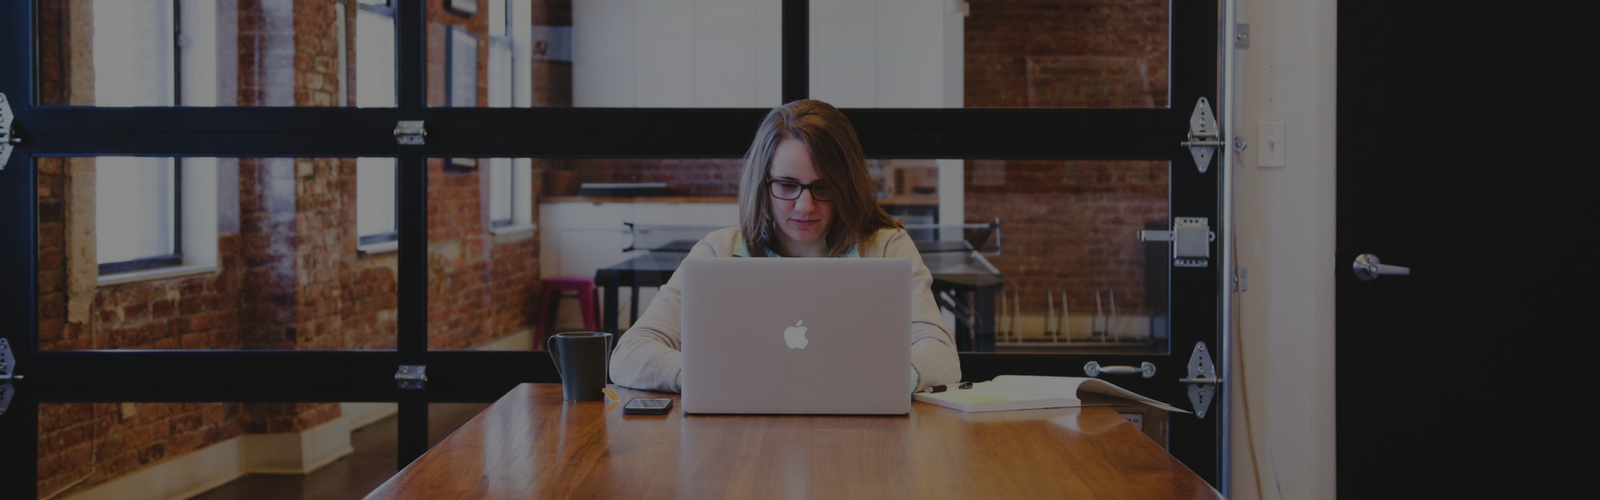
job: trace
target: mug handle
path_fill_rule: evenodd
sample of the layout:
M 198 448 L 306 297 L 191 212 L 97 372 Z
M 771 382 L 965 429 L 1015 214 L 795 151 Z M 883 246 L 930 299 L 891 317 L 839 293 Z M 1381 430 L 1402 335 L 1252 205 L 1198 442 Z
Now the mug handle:
M 553 341 L 556 337 L 556 335 L 551 335 L 546 341 L 547 352 L 550 354 L 555 368 L 558 373 L 558 377 L 561 376 L 561 372 L 560 363 L 556 347 Z

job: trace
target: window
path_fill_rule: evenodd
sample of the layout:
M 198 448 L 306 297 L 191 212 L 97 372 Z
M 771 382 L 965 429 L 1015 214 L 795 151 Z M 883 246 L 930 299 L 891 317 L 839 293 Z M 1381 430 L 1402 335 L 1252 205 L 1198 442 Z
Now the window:
M 107 157 L 96 160 L 96 253 L 101 275 L 180 264 L 177 162 L 170 158 Z M 96 104 L 100 106 L 161 106 L 174 104 L 174 54 L 170 49 L 173 34 L 170 2 L 151 0 L 136 2 L 97 0 L 95 4 L 94 67 L 100 84 L 94 86 Z
M 511 225 L 513 220 L 512 210 L 513 180 L 514 176 L 510 159 L 500 158 L 490 159 L 490 218 L 491 226 L 496 228 Z
M 517 1 L 490 1 L 488 28 L 489 40 L 488 89 L 488 108 L 530 107 L 532 94 L 531 73 L 531 31 L 526 22 L 518 23 L 511 22 L 518 9 Z M 489 172 L 484 190 L 489 198 L 489 226 L 494 233 L 532 231 L 532 159 L 491 158 L 487 162 Z M 524 57 L 513 57 L 520 53 Z
M 219 160 L 215 158 L 182 158 L 99 157 L 95 159 L 94 180 L 95 242 L 100 286 L 215 271 L 218 263 L 217 239 L 219 214 L 218 191 Z
M 178 241 L 180 230 L 178 168 L 172 158 L 107 157 L 96 160 L 96 183 L 104 188 L 96 189 L 95 215 L 97 232 L 96 253 L 101 275 L 181 264 L 181 246 Z
M 357 165 L 357 227 L 363 251 L 377 251 L 382 247 L 369 248 L 368 245 L 391 243 L 397 240 L 396 213 L 396 205 L 395 201 L 397 190 L 396 168 L 394 160 L 390 158 L 358 158 Z
M 208 158 L 132 157 L 102 157 L 94 159 L 94 203 L 96 260 L 101 285 L 213 270 L 216 263 L 216 160 Z M 181 68 L 190 61 L 203 61 L 215 56 L 214 29 L 207 30 L 209 23 L 190 21 L 183 26 L 190 33 L 181 49 L 173 49 L 176 30 L 175 3 L 167 0 L 95 0 L 94 5 L 93 67 L 95 72 L 94 97 L 97 107 L 190 105 L 215 106 L 216 97 L 211 72 L 191 71 L 186 78 Z
M 393 8 L 363 1 L 357 13 L 356 32 L 356 79 L 355 102 L 357 107 L 394 107 L 396 103 L 395 85 Z M 357 159 L 357 226 L 361 251 L 370 253 L 395 250 L 398 236 L 396 223 L 397 171 L 396 162 L 391 158 L 364 158 Z

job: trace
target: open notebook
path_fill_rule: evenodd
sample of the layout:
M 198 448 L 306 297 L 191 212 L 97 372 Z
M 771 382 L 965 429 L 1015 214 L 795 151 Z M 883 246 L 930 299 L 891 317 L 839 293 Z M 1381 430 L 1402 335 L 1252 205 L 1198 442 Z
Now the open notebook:
M 914 400 L 970 412 L 1130 404 L 1140 404 L 1175 412 L 1190 413 L 1181 409 L 1132 392 L 1097 378 L 1008 375 L 1000 375 L 989 381 L 974 383 L 970 389 L 954 389 L 937 393 L 918 393 L 913 396 Z

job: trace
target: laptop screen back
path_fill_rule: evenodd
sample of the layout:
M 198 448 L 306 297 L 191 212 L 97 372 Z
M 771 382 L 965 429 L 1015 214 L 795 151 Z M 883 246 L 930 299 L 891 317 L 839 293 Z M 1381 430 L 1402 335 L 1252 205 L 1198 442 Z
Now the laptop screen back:
M 685 260 L 676 272 L 681 274 L 682 406 L 689 413 L 901 414 L 910 412 L 910 366 L 911 264 L 903 259 L 819 258 L 708 258 Z

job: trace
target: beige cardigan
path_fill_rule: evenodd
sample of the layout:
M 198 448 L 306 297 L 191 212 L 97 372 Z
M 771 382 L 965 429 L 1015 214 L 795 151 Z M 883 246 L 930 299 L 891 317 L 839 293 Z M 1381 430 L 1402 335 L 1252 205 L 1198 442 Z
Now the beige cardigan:
M 677 379 L 683 362 L 680 347 L 680 277 L 675 274 L 658 292 L 642 316 L 619 340 L 610 362 L 610 377 L 619 385 L 638 389 L 678 392 Z M 912 286 L 921 293 L 912 303 L 911 360 L 919 388 L 959 382 L 961 374 L 953 337 L 943 326 L 943 317 L 936 304 L 931 290 L 932 278 L 908 234 L 903 229 L 882 229 L 857 246 L 858 256 L 868 258 L 906 258 L 913 264 Z M 704 258 L 748 255 L 739 228 L 727 228 L 712 232 L 695 245 L 686 258 Z

